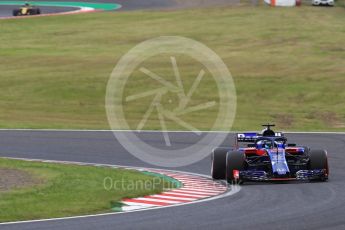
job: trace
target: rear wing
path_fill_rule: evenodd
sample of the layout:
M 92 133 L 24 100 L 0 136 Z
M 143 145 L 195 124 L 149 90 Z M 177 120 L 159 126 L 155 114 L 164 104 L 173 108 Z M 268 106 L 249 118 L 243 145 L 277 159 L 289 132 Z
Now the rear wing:
M 239 142 L 255 142 L 255 140 L 259 138 L 261 135 L 257 133 L 238 133 L 236 139 L 237 137 L 236 141 Z
M 252 132 L 248 132 L 244 133 L 237 133 L 236 138 L 236 143 L 242 142 L 251 143 L 255 142 L 258 138 L 263 136 L 263 135 L 258 133 Z M 276 132 L 275 135 L 277 137 L 282 137 L 285 135 L 281 132 Z

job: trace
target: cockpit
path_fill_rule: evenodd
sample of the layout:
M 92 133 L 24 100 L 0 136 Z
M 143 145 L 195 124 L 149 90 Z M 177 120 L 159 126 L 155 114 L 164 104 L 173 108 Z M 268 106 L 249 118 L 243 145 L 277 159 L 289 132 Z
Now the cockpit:
M 257 139 L 255 145 L 256 145 L 256 149 L 266 149 L 281 148 L 285 148 L 286 138 L 281 138 L 281 137 L 279 138 L 261 138 Z

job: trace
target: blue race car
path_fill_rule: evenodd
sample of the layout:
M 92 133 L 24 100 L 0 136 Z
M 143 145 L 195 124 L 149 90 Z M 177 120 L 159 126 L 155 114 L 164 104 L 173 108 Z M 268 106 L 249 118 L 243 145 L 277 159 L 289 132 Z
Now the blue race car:
M 235 149 L 219 147 L 213 150 L 212 157 L 211 175 L 213 179 L 226 179 L 228 183 L 242 183 L 246 181 L 281 181 L 298 180 L 321 181 L 328 181 L 329 169 L 326 150 L 312 150 L 308 147 L 304 146 L 295 146 L 297 144 L 287 143 L 287 139 L 282 132 L 275 132 L 270 128 L 275 125 L 269 124 L 265 124 L 262 133 L 237 133 L 236 138 Z M 246 143 L 246 146 L 241 146 L 242 143 Z

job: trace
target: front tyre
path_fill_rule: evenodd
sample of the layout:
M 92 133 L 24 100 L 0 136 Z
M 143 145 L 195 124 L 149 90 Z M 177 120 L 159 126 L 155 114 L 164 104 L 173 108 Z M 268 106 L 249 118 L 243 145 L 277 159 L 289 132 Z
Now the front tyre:
M 217 180 L 221 180 L 225 179 L 226 169 L 226 156 L 228 151 L 230 151 L 230 149 L 228 148 L 215 148 L 212 153 L 212 157 L 211 174 L 212 178 Z
M 239 175 L 235 175 L 235 174 L 244 169 L 245 161 L 245 156 L 243 152 L 236 151 L 232 151 L 227 153 L 226 162 L 226 179 L 229 184 L 239 184 L 244 182 L 239 179 Z
M 309 153 L 309 164 L 308 166 L 309 170 L 314 170 L 325 169 L 326 171 L 325 176 L 319 178 L 319 181 L 325 181 L 328 179 L 329 173 L 329 167 L 328 163 L 327 152 L 324 150 L 311 150 Z

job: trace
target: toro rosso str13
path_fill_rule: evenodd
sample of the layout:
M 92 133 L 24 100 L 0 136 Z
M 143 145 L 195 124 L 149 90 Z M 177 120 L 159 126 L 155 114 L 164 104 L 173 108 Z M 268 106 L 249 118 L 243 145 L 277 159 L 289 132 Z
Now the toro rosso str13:
M 327 181 L 329 173 L 327 154 L 326 150 L 313 150 L 305 146 L 295 146 L 297 144 L 287 143 L 287 138 L 280 132 L 275 132 L 270 128 L 275 125 L 268 124 L 262 126 L 266 127 L 261 134 L 257 133 L 240 133 L 236 135 L 236 149 L 226 148 L 217 148 L 213 150 L 211 172 L 213 179 L 226 179 L 228 183 L 242 183 L 246 181 L 279 181 L 292 180 Z M 244 142 L 247 146 L 242 146 Z

